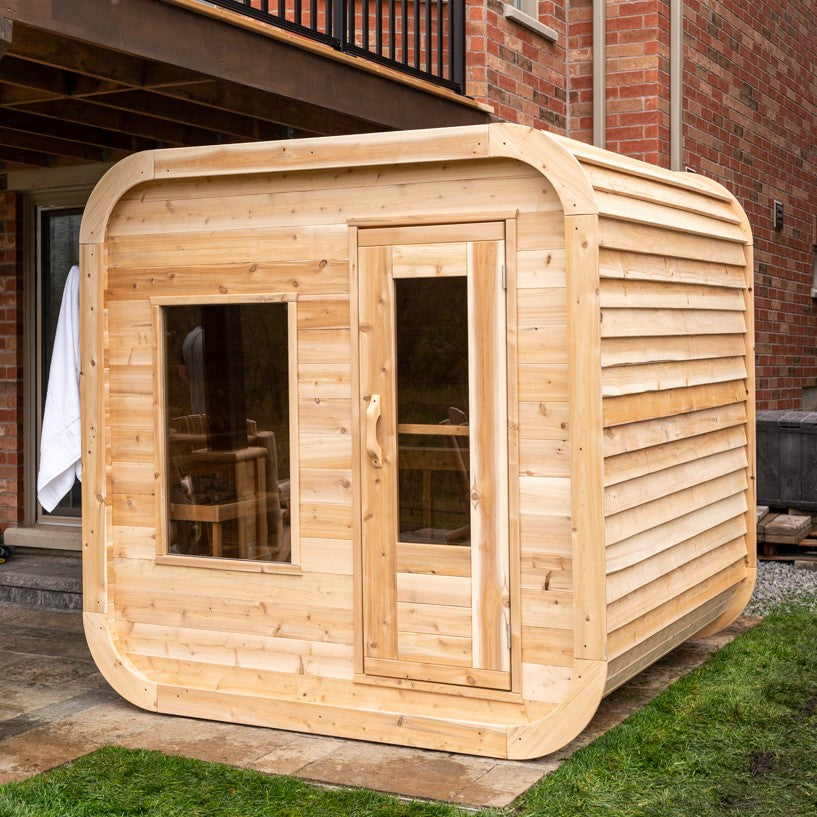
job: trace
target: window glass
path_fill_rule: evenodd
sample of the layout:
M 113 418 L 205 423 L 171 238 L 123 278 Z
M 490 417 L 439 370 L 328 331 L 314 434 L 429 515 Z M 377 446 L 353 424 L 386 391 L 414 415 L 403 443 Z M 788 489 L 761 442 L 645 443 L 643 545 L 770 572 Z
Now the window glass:
M 165 397 L 168 521 L 168 553 L 219 558 L 290 561 L 288 304 L 283 303 L 170 306 L 164 308 L 166 365 Z
M 522 12 L 535 19 L 538 19 L 538 0 L 513 0 L 512 6 L 513 5 Z
M 396 332 L 399 499 L 399 537 L 401 541 L 433 543 L 466 544 L 470 541 L 469 466 L 469 405 L 467 281 L 464 276 L 426 278 L 407 278 L 395 280 L 396 302 Z
M 40 282 L 38 307 L 40 328 L 39 349 L 40 392 L 36 442 L 39 446 L 42 413 L 44 409 L 56 331 L 65 284 L 70 268 L 79 262 L 79 231 L 83 208 L 60 208 L 51 210 L 45 209 L 39 211 L 39 242 Z M 81 515 L 81 483 L 75 479 L 73 486 L 50 513 L 38 506 L 40 518 L 69 517 L 79 519 Z

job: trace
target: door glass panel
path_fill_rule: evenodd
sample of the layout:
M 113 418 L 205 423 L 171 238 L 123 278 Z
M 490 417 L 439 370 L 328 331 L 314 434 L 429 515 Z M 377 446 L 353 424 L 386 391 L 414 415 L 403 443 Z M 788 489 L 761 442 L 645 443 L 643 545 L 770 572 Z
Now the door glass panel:
M 173 306 L 164 308 L 165 340 L 165 399 L 168 513 L 168 554 L 289 562 L 290 554 L 288 304 L 279 303 L 251 304 Z
M 63 291 L 70 267 L 78 263 L 79 255 L 79 232 L 82 213 L 82 207 L 40 211 L 39 233 L 40 237 L 40 291 L 39 306 L 40 320 L 39 367 L 41 371 L 38 418 L 42 417 L 48 385 L 49 374 Z M 75 480 L 73 487 L 50 513 L 38 508 L 42 518 L 81 516 L 81 486 L 79 480 Z M 36 438 L 39 445 L 40 430 L 39 422 Z
M 397 383 L 399 540 L 429 543 L 468 544 L 470 539 L 468 394 L 468 326 L 467 281 L 465 277 L 403 278 L 395 280 L 396 373 Z
M 398 439 L 398 455 L 400 511 L 399 541 L 412 542 L 450 544 L 470 544 L 470 534 L 468 437 L 399 434 Z

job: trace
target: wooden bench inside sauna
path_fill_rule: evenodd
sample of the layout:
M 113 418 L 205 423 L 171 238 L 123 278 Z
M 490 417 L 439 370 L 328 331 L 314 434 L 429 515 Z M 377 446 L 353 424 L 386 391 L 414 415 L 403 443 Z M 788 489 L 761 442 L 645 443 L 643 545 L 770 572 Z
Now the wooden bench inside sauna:
M 499 757 L 531 758 L 557 750 L 585 727 L 603 696 L 692 635 L 718 630 L 740 615 L 754 583 L 752 241 L 746 218 L 730 192 L 701 176 L 671 172 L 566 139 L 514 125 L 490 126 L 156 151 L 133 155 L 110 170 L 91 196 L 81 228 L 82 328 L 84 606 L 91 653 L 114 689 L 139 706 L 162 712 Z

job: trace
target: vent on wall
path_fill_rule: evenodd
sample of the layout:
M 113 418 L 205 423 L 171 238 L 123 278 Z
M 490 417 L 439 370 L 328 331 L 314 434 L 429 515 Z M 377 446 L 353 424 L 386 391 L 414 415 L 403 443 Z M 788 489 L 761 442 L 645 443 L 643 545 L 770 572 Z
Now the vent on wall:
M 774 200 L 773 209 L 773 225 L 775 230 L 782 230 L 784 225 L 784 210 L 782 201 L 778 200 Z

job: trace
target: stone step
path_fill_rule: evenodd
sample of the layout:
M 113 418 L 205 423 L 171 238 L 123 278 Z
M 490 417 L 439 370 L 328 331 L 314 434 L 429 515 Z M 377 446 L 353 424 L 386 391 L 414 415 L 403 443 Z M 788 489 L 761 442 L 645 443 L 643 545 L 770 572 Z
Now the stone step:
M 71 556 L 21 552 L 18 548 L 9 560 L 0 565 L 0 600 L 21 605 L 53 609 L 82 610 L 82 589 L 81 560 L 79 556 Z

